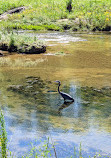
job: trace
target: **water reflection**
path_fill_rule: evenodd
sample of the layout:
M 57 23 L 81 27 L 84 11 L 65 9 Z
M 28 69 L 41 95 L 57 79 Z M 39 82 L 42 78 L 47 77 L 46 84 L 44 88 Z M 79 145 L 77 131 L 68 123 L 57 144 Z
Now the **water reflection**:
M 99 150 L 103 156 L 106 152 L 106 154 L 111 154 L 110 148 L 111 144 L 111 125 L 110 127 L 111 119 L 111 94 L 110 90 L 106 91 L 103 87 L 111 87 L 111 73 L 110 69 L 111 65 L 111 56 L 109 56 L 110 52 L 109 51 L 110 45 L 108 44 L 103 49 L 103 43 L 110 43 L 110 39 L 106 40 L 105 35 L 102 40 L 98 35 L 95 39 L 92 34 L 89 38 L 86 34 L 84 38 L 88 40 L 81 43 L 70 43 L 70 51 L 69 46 L 65 45 L 58 46 L 49 48 L 49 52 L 55 52 L 61 49 L 65 50 L 65 53 L 69 52 L 69 55 L 61 56 L 47 56 L 47 60 L 43 63 L 39 63 L 36 68 L 13 68 L 4 67 L 0 69 L 0 105 L 4 112 L 8 134 L 9 143 L 11 144 L 12 150 L 17 152 L 17 155 L 20 155 L 29 150 L 28 145 L 29 143 L 39 139 L 44 140 L 51 135 L 55 144 L 57 141 L 56 149 L 59 157 L 64 156 L 68 156 L 72 154 L 74 146 L 78 147 L 81 141 L 83 150 L 83 154 L 86 158 L 90 155 L 94 156 L 94 152 Z M 71 95 L 75 100 L 75 102 L 67 104 L 64 101 L 60 96 L 57 91 L 57 87 L 52 82 L 58 79 L 62 81 L 61 90 Z M 19 93 L 14 89 L 20 87 L 24 89 L 19 89 Z M 7 90 L 12 84 L 12 90 Z M 33 59 L 36 58 L 35 54 L 34 56 L 29 56 Z M 105 55 L 105 49 L 107 50 Z M 16 87 L 17 84 L 19 87 Z
M 90 100 L 90 103 L 82 99 L 82 93 L 81 88 L 77 86 L 72 82 L 68 84 L 64 83 L 61 89 L 66 92 L 73 96 L 76 102 L 70 103 L 64 103 L 64 101 L 56 91 L 56 86 L 43 81 L 45 86 L 40 89 L 40 94 L 35 99 L 35 95 L 24 95 L 24 92 L 20 93 L 16 91 L 9 91 L 2 89 L 1 94 L 2 94 L 1 99 L 3 107 L 1 108 L 4 110 L 6 121 L 8 128 L 8 133 L 10 140 L 12 136 L 12 146 L 15 145 L 18 149 L 22 151 L 23 145 L 25 149 L 27 147 L 20 142 L 23 140 L 25 141 L 25 137 L 27 137 L 26 141 L 34 141 L 34 138 L 40 138 L 46 135 L 50 135 L 50 131 L 54 139 L 56 139 L 56 135 L 61 136 L 62 138 L 63 133 L 71 134 L 71 136 L 74 140 L 72 143 L 73 144 L 75 143 L 75 137 L 79 134 L 82 138 L 79 139 L 84 142 L 83 136 L 84 137 L 88 138 L 84 135 L 90 134 L 91 131 L 95 129 L 98 131 L 105 130 L 109 130 L 110 114 L 110 107 L 108 103 L 110 103 L 110 99 L 104 102 L 104 105 L 100 106 L 97 106 L 95 101 Z M 25 82 L 23 78 L 21 84 Z M 96 134 L 94 130 L 94 134 L 92 137 Z M 15 139 L 17 134 L 16 143 Z M 64 143 L 67 144 L 66 142 L 64 139 Z M 64 136 L 67 138 L 68 140 L 68 136 Z M 69 149 L 69 154 L 71 151 Z M 34 90 L 37 91 L 37 89 Z M 91 94 L 92 90 L 90 93 Z M 100 99 L 102 98 L 97 98 Z M 96 147 L 95 150 L 96 152 Z M 63 145 L 63 141 L 62 142 Z
M 72 104 L 74 102 L 65 102 L 61 105 L 60 106 L 58 110 L 59 114 L 61 111 L 62 110 L 65 108 L 66 108 Z

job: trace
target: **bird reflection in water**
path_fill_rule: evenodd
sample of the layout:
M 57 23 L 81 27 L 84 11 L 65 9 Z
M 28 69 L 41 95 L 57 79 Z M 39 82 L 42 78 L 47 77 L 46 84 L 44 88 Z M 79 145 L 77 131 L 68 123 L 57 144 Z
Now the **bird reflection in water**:
M 62 104 L 60 106 L 58 110 L 58 113 L 62 112 L 60 111 L 70 106 L 73 102 L 74 101 L 70 102 L 65 102 Z

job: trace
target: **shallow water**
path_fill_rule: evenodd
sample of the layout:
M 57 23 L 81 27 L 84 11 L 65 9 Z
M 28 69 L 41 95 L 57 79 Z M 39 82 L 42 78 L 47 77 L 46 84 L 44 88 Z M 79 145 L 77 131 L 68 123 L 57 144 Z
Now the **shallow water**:
M 28 33 L 32 36 L 38 36 L 41 40 L 45 39 L 48 48 L 46 53 L 38 55 L 12 55 L 4 58 L 11 58 L 12 63 L 7 66 L 1 66 L 0 73 L 0 106 L 2 107 L 5 117 L 8 136 L 9 143 L 8 145 L 11 151 L 18 157 L 29 151 L 30 145 L 29 145 L 32 141 L 34 144 L 37 139 L 37 145 L 40 144 L 40 140 L 44 141 L 48 137 L 52 139 L 55 144 L 57 155 L 60 158 L 74 156 L 74 145 L 77 151 L 81 142 L 82 146 L 82 154 L 84 157 L 93 156 L 97 153 L 99 153 L 103 156 L 107 157 L 106 155 L 111 156 L 111 96 L 103 96 L 91 97 L 90 101 L 87 105 L 87 98 L 90 98 L 89 96 L 85 96 L 86 100 L 82 97 L 81 87 L 93 87 L 93 89 L 101 89 L 104 87 L 111 87 L 111 38 L 110 34 L 72 34 L 66 33 L 52 32 L 50 33 Z M 30 88 L 30 79 L 32 81 L 31 76 L 36 77 L 40 77 L 40 82 L 44 83 L 44 87 L 38 88 L 36 90 L 37 96 L 32 95 L 31 91 L 28 91 L 29 95 L 25 93 L 6 90 L 11 85 L 24 85 L 26 87 Z M 70 94 L 75 100 L 75 102 L 69 105 L 63 105 L 64 101 L 59 95 L 57 91 L 57 85 L 52 81 L 59 80 L 62 82 L 61 90 Z M 24 60 L 17 63 L 21 57 L 26 61 L 30 59 L 33 61 L 40 59 L 42 60 L 35 65 L 23 65 Z M 53 149 L 51 154 L 54 154 Z M 17 66 L 12 65 L 13 63 Z

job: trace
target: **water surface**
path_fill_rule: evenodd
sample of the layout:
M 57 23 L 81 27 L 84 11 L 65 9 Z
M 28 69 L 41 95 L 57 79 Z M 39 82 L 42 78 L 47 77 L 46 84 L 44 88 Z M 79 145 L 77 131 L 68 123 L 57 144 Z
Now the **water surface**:
M 78 149 L 81 142 L 82 145 L 82 154 L 84 157 L 93 156 L 99 152 L 102 156 L 109 157 L 105 155 L 111 156 L 111 97 L 106 95 L 101 97 L 101 95 L 92 97 L 88 104 L 86 99 L 91 97 L 87 96 L 84 100 L 81 90 L 81 87 L 93 87 L 93 89 L 100 89 L 108 87 L 109 89 L 111 86 L 111 38 L 110 34 L 75 34 L 52 32 L 50 33 L 29 33 L 31 37 L 33 35 L 45 40 L 48 46 L 46 54 L 34 55 L 13 55 L 4 57 L 9 60 L 7 66 L 1 65 L 0 74 L 0 105 L 4 112 L 9 143 L 9 147 L 12 152 L 19 157 L 29 150 L 31 142 L 35 143 L 37 139 L 37 145 L 40 145 L 40 140 L 44 141 L 48 137 L 52 139 L 55 144 L 57 155 L 60 158 L 65 157 L 69 157 L 74 154 L 74 146 Z M 64 101 L 59 95 L 57 91 L 57 85 L 52 81 L 59 80 L 62 82 L 61 90 L 70 94 L 75 100 L 75 102 L 69 105 L 64 105 Z M 44 87 L 36 89 L 36 95 L 32 94 L 30 91 L 31 82 L 33 77 L 40 77 L 40 83 L 44 83 Z M 29 87 L 29 94 L 7 90 L 10 85 L 23 85 Z M 26 62 L 32 60 L 32 65 Z M 34 65 L 34 61 L 40 61 L 38 62 Z M 26 65 L 22 63 L 25 61 Z

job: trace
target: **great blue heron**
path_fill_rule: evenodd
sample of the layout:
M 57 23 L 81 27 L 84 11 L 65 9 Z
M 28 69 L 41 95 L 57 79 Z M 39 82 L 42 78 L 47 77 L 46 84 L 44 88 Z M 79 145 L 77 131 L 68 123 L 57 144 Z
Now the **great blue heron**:
M 74 100 L 69 94 L 62 92 L 60 92 L 59 88 L 61 84 L 61 82 L 59 81 L 54 81 L 58 83 L 58 91 L 60 95 L 64 98 L 64 102 L 74 102 Z

